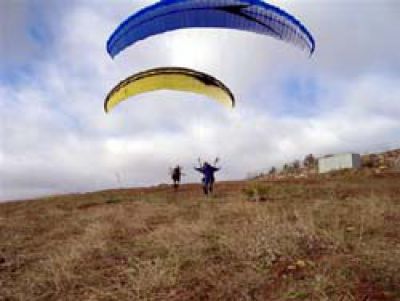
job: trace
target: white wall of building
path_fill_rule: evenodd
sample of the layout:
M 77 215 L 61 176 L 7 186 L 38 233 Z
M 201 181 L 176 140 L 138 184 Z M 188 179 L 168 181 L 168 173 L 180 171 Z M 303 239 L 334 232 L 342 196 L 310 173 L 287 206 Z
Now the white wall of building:
M 319 173 L 325 173 L 333 170 L 337 170 L 349 168 L 360 168 L 361 166 L 361 156 L 358 154 L 348 153 L 344 153 L 342 154 L 338 154 L 327 157 L 319 158 L 318 161 L 318 167 Z

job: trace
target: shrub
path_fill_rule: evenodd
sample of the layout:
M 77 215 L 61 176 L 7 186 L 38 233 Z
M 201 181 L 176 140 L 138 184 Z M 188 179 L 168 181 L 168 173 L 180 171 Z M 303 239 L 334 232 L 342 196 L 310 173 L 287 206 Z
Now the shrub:
M 271 190 L 270 186 L 259 184 L 261 183 L 257 183 L 251 185 L 243 190 L 244 193 L 250 201 L 266 201 L 269 195 Z

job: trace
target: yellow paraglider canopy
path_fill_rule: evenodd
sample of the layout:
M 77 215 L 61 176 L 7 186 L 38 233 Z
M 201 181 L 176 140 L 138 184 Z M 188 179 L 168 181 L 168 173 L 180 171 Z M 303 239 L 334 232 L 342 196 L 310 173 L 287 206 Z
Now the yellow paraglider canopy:
M 105 100 L 104 107 L 105 112 L 109 112 L 110 110 L 121 102 L 133 96 L 148 92 L 159 90 L 175 90 L 195 93 L 204 95 L 217 101 L 229 107 L 234 107 L 235 103 L 234 97 L 232 93 L 222 82 L 207 74 L 191 69 L 176 67 L 162 67 L 148 70 L 132 75 L 121 82 L 110 91 Z

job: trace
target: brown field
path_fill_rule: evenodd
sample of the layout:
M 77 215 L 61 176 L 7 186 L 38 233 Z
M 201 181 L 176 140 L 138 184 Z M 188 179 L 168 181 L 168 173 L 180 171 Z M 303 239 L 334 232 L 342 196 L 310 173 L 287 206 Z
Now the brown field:
M 366 175 L 340 174 L 329 177 L 268 182 L 232 182 L 218 183 L 214 197 L 204 198 L 198 185 L 185 185 L 175 194 L 168 185 L 145 189 L 125 189 L 45 198 L 31 201 L 0 204 L 0 300 L 339 300 L 400 300 L 400 178 L 399 174 Z

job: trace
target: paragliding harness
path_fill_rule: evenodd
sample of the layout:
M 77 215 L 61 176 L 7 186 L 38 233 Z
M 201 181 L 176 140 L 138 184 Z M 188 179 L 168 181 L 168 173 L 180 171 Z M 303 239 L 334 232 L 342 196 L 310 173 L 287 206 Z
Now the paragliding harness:
M 215 178 L 214 173 L 220 169 L 220 168 L 215 167 L 219 160 L 218 156 L 214 162 L 214 167 L 206 162 L 202 165 L 200 158 L 198 160 L 201 167 L 195 169 L 203 174 L 202 181 L 202 186 L 204 194 L 207 195 L 210 193 L 213 193 L 213 187 L 215 180 Z

